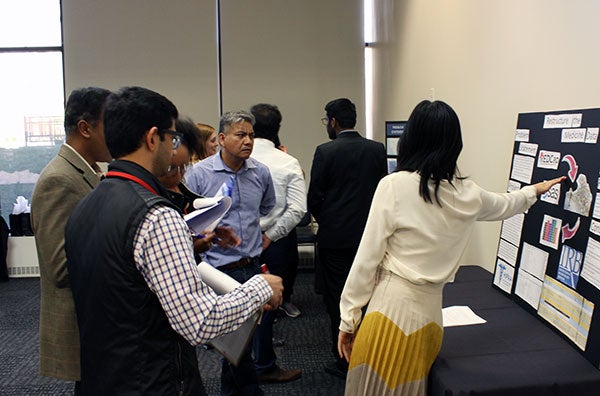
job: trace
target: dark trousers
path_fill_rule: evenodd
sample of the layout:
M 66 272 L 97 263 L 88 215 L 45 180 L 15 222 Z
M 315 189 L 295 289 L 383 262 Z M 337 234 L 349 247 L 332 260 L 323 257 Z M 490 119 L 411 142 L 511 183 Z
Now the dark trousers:
M 340 298 L 350 269 L 358 248 L 337 249 L 327 248 L 323 248 L 319 246 L 318 248 L 320 264 L 322 269 L 323 287 L 322 291 L 325 307 L 330 319 L 331 331 L 332 352 L 337 362 L 342 365 L 345 365 L 345 360 L 339 357 L 337 347 L 340 319 L 340 312 L 339 308 Z
M 74 386 L 74 396 L 80 396 L 82 395 L 81 386 L 81 382 L 79 381 L 75 381 Z
M 260 264 L 264 263 L 268 266 L 270 273 L 282 277 L 284 289 L 283 294 L 283 300 L 288 303 L 292 294 L 297 274 L 299 259 L 296 229 L 293 229 L 287 236 L 271 243 L 267 249 L 260 255 Z
M 294 229 L 289 235 L 270 244 L 260 257 L 260 263 L 266 264 L 270 273 L 282 277 L 284 288 L 283 297 L 285 301 L 289 301 L 293 288 L 296 277 L 298 262 L 298 254 L 296 233 Z M 265 311 L 253 339 L 254 366 L 258 374 L 263 374 L 268 372 L 275 368 L 277 358 L 273 346 L 273 325 L 276 315 L 276 311 Z
M 226 396 L 240 395 L 245 396 L 263 395 L 262 391 L 259 387 L 257 374 L 252 357 L 250 345 L 242 357 L 238 366 L 234 366 L 223 357 L 222 362 L 221 387 L 221 395 Z M 255 275 L 261 273 L 258 259 L 253 261 L 244 267 L 229 269 L 221 270 L 242 284 Z M 263 337 L 260 334 L 262 325 L 258 325 L 251 345 L 253 345 L 257 337 Z
M 257 327 L 252 340 L 252 349 L 254 357 L 253 363 L 256 373 L 259 375 L 267 373 L 275 368 L 276 360 L 277 358 L 273 346 L 273 325 L 277 310 L 271 310 L 269 311 L 264 311 L 260 323 Z

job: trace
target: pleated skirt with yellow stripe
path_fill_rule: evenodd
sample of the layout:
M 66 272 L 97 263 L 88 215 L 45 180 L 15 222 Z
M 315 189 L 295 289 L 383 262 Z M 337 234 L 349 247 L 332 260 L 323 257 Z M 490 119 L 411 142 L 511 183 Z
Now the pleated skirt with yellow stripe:
M 442 296 L 443 284 L 416 285 L 384 269 L 379 269 L 377 277 L 376 286 L 365 316 L 355 339 L 346 382 L 345 395 L 426 395 L 427 377 L 430 369 L 441 347 L 443 333 L 442 318 Z

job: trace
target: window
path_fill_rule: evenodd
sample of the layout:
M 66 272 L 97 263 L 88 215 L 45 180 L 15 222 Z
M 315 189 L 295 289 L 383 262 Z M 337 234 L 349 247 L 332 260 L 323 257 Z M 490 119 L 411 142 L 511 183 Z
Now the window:
M 3 123 L 0 127 L 0 209 L 3 217 L 7 220 L 17 196 L 21 195 L 30 200 L 34 185 L 42 169 L 56 154 L 64 139 L 63 117 L 64 107 L 64 95 L 60 0 L 0 0 L 0 88 L 0 119 Z

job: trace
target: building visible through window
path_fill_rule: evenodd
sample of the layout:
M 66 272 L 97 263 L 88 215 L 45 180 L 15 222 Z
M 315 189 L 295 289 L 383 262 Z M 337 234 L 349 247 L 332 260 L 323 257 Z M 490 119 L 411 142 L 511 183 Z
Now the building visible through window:
M 2 122 L 0 130 L 0 208 L 2 215 L 7 221 L 17 197 L 21 195 L 30 200 L 32 191 L 41 171 L 56 154 L 64 139 L 63 115 L 64 95 L 60 0 L 19 0 L 19 1 L 0 1 L 0 88 L 0 118 Z

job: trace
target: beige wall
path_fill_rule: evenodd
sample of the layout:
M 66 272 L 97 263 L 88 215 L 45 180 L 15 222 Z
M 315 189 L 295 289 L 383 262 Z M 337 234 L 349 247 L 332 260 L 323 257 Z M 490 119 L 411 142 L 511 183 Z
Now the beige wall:
M 80 86 L 97 85 L 112 89 L 128 85 L 141 85 L 161 93 L 170 98 L 178 107 L 181 112 L 199 119 L 212 118 L 218 111 L 216 75 L 217 71 L 216 52 L 215 3 L 211 1 L 115 0 L 96 1 L 92 0 L 62 0 L 65 77 L 66 93 Z
M 259 102 L 278 104 L 283 116 L 280 138 L 291 154 L 298 158 L 308 178 L 314 149 L 319 144 L 328 140 L 325 130 L 320 120 L 324 115 L 324 106 L 331 99 L 339 97 L 349 97 L 355 102 L 360 113 L 364 112 L 364 82 L 362 20 L 362 0 L 264 0 L 258 1 L 230 0 L 221 2 L 222 22 L 223 107 L 225 111 L 238 108 L 247 108 Z M 358 127 L 364 130 L 364 115 L 360 114 Z
M 221 9 L 223 110 L 245 109 L 258 102 L 278 104 L 283 114 L 281 140 L 297 158 L 308 176 L 315 146 L 328 139 L 320 121 L 326 101 L 344 95 L 355 101 L 359 109 L 364 109 L 364 81 L 361 0 L 252 0 L 222 0 Z M 125 85 L 141 85 L 160 92 L 172 100 L 183 114 L 216 127 L 219 119 L 218 70 L 216 19 L 216 1 L 168 0 L 62 0 L 64 33 L 66 93 L 79 86 L 97 85 L 115 89 Z M 361 113 L 359 128 L 365 124 Z
M 385 120 L 406 119 L 417 101 L 431 96 L 451 103 L 461 118 L 465 147 L 459 163 L 462 172 L 486 188 L 498 191 L 506 189 L 517 113 L 599 106 L 600 98 L 596 69 L 600 56 L 596 29 L 600 2 L 581 0 L 377 0 L 377 41 L 373 46 L 375 54 L 375 91 L 373 113 L 375 138 L 382 141 Z M 359 109 L 359 129 L 364 131 L 364 78 L 362 40 L 362 0 L 225 0 L 221 2 L 223 110 L 246 108 L 257 102 L 277 103 L 284 116 L 281 137 L 308 175 L 315 146 L 327 139 L 319 120 L 323 115 L 323 105 L 330 99 L 342 96 L 353 98 Z M 219 115 L 215 1 L 167 0 L 63 0 L 66 92 L 81 85 L 99 85 L 114 89 L 124 85 L 143 85 L 171 97 L 182 113 L 215 125 Z M 478 224 L 462 261 L 467 264 L 477 264 L 489 269 L 493 267 L 500 224 Z
M 540 111 L 597 107 L 600 103 L 599 75 L 596 69 L 600 61 L 600 42 L 597 38 L 597 17 L 600 13 L 600 2 L 580 0 L 485 0 L 383 0 L 378 2 L 380 20 L 378 24 L 380 41 L 377 45 L 376 124 L 388 119 L 406 119 L 417 102 L 431 97 L 433 87 L 435 99 L 443 100 L 452 105 L 460 117 L 463 133 L 464 149 L 459 162 L 461 172 L 489 190 L 505 191 L 511 162 L 514 133 L 518 113 Z M 480 265 L 492 271 L 501 223 L 487 223 L 476 226 L 462 263 Z

